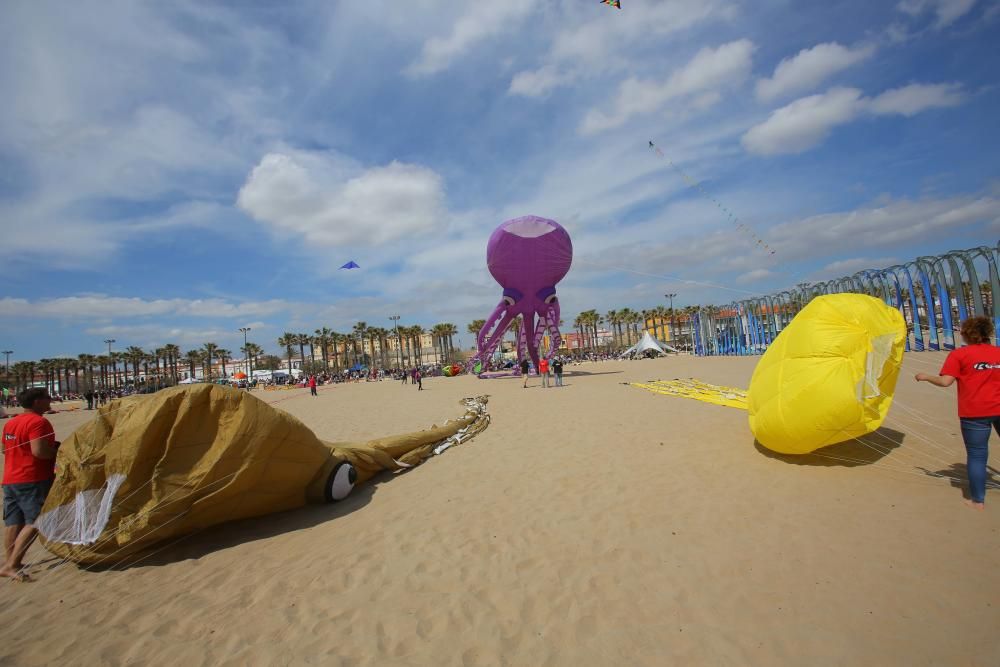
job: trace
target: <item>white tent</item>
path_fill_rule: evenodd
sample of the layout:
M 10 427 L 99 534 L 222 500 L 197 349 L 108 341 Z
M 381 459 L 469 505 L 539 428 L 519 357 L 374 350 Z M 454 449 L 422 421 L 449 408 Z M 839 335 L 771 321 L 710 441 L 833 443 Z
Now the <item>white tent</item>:
M 633 346 L 621 354 L 620 358 L 639 356 L 643 354 L 645 351 L 650 350 L 663 354 L 670 352 L 678 353 L 678 350 L 659 341 L 650 335 L 648 331 L 644 331 L 642 339 Z

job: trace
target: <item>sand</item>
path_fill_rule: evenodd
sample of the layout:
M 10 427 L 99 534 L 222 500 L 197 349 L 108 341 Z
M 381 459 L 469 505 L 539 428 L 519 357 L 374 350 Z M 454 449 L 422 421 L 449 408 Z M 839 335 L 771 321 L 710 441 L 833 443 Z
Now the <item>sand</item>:
M 37 545 L 29 552 L 35 583 L 1 585 L 0 664 L 13 665 L 74 664 L 317 665 L 1000 665 L 1000 491 L 988 491 L 986 512 L 966 508 L 961 487 L 920 470 L 964 472 L 964 455 L 955 415 L 954 392 L 912 382 L 913 372 L 935 370 L 943 354 L 908 355 L 885 434 L 903 441 L 883 458 L 855 442 L 832 450 L 839 457 L 872 460 L 866 465 L 815 457 L 790 461 L 756 448 L 743 411 L 645 392 L 622 382 L 683 377 L 746 388 L 756 358 L 678 358 L 569 366 L 562 389 L 521 388 L 520 379 L 429 378 L 423 391 L 393 382 L 324 386 L 316 399 L 306 389 L 259 394 L 300 418 L 326 440 L 354 440 L 421 428 L 461 414 L 460 397 L 487 392 L 493 421 L 486 433 L 405 474 L 380 476 L 343 502 L 227 525 L 193 535 L 126 570 L 93 571 L 60 563 Z M 90 415 L 76 410 L 51 416 L 61 440 Z

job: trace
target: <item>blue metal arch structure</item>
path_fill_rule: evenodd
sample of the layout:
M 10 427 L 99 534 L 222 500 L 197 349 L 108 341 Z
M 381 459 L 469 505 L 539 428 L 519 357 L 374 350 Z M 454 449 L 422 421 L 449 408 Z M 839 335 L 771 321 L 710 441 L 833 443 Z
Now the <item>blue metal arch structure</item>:
M 775 293 L 737 301 L 722 307 L 714 306 L 700 308 L 693 316 L 694 353 L 703 356 L 761 354 L 814 296 L 837 293 L 860 293 L 879 298 L 902 313 L 908 328 L 906 351 L 950 350 L 961 344 L 959 330 L 961 322 L 971 316 L 990 316 L 1000 332 L 1000 242 L 995 246 L 981 246 L 965 250 L 954 250 L 938 256 L 921 256 L 910 262 L 881 269 L 866 269 L 849 276 L 816 283 L 801 283 L 794 288 Z

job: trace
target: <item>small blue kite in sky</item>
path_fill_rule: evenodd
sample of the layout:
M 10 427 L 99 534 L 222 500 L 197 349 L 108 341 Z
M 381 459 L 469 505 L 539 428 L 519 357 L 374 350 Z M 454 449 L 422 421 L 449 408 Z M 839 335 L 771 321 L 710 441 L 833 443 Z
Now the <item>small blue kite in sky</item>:
M 352 260 L 345 264 L 340 267 L 340 269 L 355 269 L 360 268 L 360 266 Z

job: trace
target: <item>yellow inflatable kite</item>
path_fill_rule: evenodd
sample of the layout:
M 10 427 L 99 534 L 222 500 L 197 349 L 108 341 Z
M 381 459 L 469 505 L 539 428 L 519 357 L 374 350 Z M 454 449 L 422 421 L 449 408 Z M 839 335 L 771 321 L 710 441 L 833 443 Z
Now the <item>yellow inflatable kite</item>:
M 754 370 L 747 396 L 750 427 L 758 442 L 769 449 L 784 454 L 806 454 L 819 448 L 870 433 L 880 426 L 890 407 L 903 356 L 906 333 L 905 321 L 899 311 L 872 297 L 858 294 L 835 294 L 815 298 L 800 312 L 767 350 Z
M 259 516 L 299 507 L 309 502 L 328 502 L 345 498 L 352 488 L 382 470 L 400 470 L 415 466 L 428 457 L 473 436 L 487 427 L 486 397 L 464 400 L 466 414 L 461 418 L 427 430 L 361 443 L 324 443 L 299 420 L 243 391 L 211 384 L 198 384 L 112 401 L 92 421 L 76 430 L 60 449 L 56 460 L 57 476 L 37 523 L 45 547 L 55 554 L 80 563 L 118 564 L 128 555 L 162 541 L 230 520 Z

